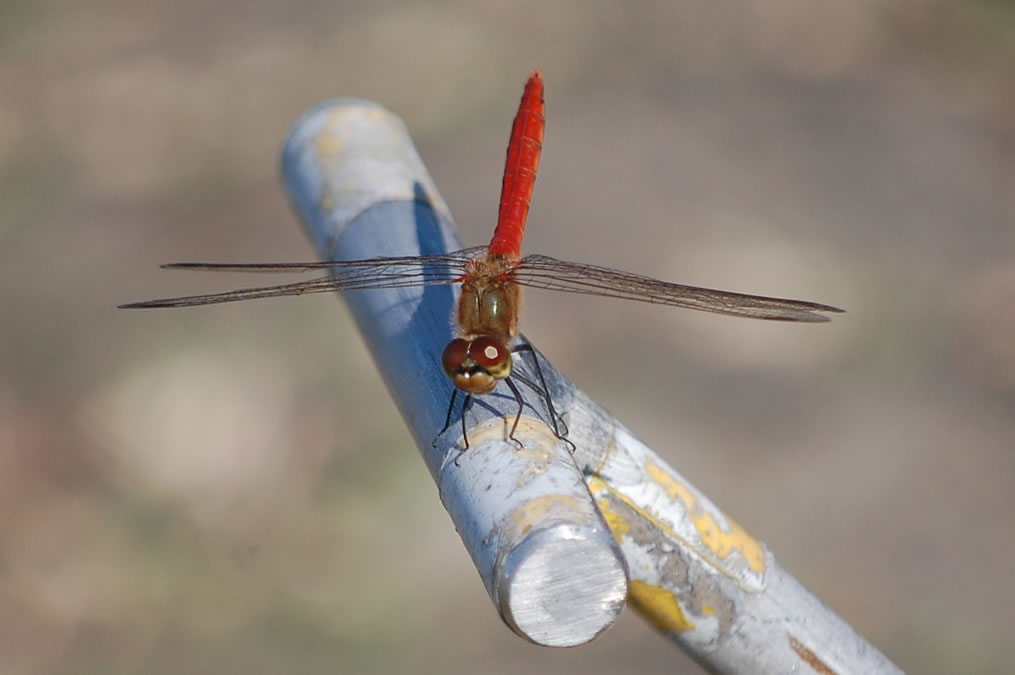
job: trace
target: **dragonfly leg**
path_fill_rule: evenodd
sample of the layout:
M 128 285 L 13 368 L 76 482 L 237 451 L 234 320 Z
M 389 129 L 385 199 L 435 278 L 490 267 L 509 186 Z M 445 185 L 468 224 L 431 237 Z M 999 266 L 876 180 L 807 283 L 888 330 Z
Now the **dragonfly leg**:
M 444 425 L 432 442 L 432 446 L 436 447 L 438 439 L 443 433 L 447 431 L 450 426 L 452 413 L 454 408 L 454 405 L 458 394 L 458 390 L 456 387 L 453 391 L 448 408 L 446 420 Z
M 568 428 L 562 417 L 556 412 L 551 395 L 539 363 L 540 355 L 531 345 L 524 343 L 515 348 L 515 352 L 528 352 L 532 354 L 535 369 L 539 382 L 538 386 L 524 378 L 518 377 L 545 400 L 555 436 L 567 444 L 572 455 L 577 449 L 574 443 L 567 438 Z
M 510 377 L 508 377 L 504 380 L 511 390 L 519 406 L 517 414 L 508 437 L 512 441 L 518 445 L 520 450 L 523 446 L 523 444 L 515 438 L 515 432 L 519 423 L 524 407 L 524 399 L 521 394 L 521 393 Z
M 466 421 L 466 414 L 471 408 L 475 399 L 472 394 L 466 394 L 463 404 L 461 419 L 464 443 L 464 451 L 469 449 L 468 431 Z
M 459 391 L 456 387 L 453 391 L 449 404 L 445 423 L 443 427 L 432 442 L 432 446 L 436 447 L 438 439 L 449 429 L 453 413 Z M 466 394 L 462 408 L 462 419 L 463 437 L 466 451 L 469 447 L 468 437 L 465 418 L 467 411 L 471 408 L 473 401 L 473 396 L 470 394 Z
M 464 444 L 464 448 L 459 452 L 457 454 L 454 460 L 455 467 L 460 467 L 460 463 L 459 461 L 462 455 L 469 449 L 468 432 L 466 424 L 466 413 L 472 406 L 474 399 L 472 394 L 466 394 L 463 402 L 461 418 Z M 450 410 L 448 419 L 450 420 Z M 451 403 L 453 403 L 454 396 Z

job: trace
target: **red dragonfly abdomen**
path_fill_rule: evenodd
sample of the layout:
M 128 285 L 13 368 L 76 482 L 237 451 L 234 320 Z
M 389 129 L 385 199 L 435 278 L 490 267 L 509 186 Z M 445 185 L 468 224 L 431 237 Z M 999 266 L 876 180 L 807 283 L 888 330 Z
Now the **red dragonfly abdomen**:
M 498 221 L 489 249 L 489 255 L 506 257 L 516 260 L 520 257 L 522 239 L 540 158 L 545 122 L 544 89 L 541 70 L 532 73 L 527 81 L 518 112 L 514 120 L 505 165 Z

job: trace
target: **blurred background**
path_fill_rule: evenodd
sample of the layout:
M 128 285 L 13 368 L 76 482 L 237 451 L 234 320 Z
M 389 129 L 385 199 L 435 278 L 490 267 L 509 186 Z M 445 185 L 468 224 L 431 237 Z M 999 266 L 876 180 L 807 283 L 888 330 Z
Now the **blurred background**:
M 901 667 L 925 673 L 1013 671 L 1015 454 L 1015 5 L 1001 0 L 740 1 L 731 3 L 253 2 L 178 3 L 9 1 L 0 6 L 0 670 L 4 673 L 526 673 L 701 672 L 630 612 L 591 645 L 566 651 L 532 647 L 502 626 L 342 303 L 329 295 L 180 310 L 118 312 L 120 302 L 232 288 L 230 278 L 163 272 L 157 265 L 173 260 L 270 261 L 315 259 L 278 183 L 278 152 L 289 127 L 307 108 L 336 95 L 374 99 L 402 116 L 455 216 L 465 245 L 486 244 L 494 222 L 506 141 L 525 77 L 536 66 L 546 73 L 548 128 L 526 251 L 617 267 L 685 283 L 816 300 L 849 309 L 827 326 L 773 325 L 596 298 L 528 292 L 523 330 L 553 362 L 770 548 L 783 565 Z

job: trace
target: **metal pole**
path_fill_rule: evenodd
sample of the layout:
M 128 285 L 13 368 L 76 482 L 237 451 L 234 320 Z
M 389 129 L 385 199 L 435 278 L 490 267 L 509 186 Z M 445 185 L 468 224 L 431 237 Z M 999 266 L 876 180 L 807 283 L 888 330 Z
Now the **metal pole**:
M 442 499 L 503 620 L 519 635 L 544 646 L 571 646 L 587 642 L 614 623 L 623 608 L 628 588 L 626 563 L 567 448 L 537 416 L 521 418 L 515 437 L 525 446 L 520 450 L 506 438 L 506 421 L 517 413 L 517 403 L 501 386 L 493 395 L 481 397 L 468 413 L 470 448 L 462 451 L 460 424 L 455 424 L 433 444 L 444 423 L 453 388 L 439 363 L 442 350 L 452 337 L 450 320 L 457 290 L 452 285 L 353 291 L 343 294 L 438 487 Z M 447 208 L 426 171 L 401 120 L 379 106 L 366 101 L 342 99 L 319 106 L 296 124 L 283 150 L 282 171 L 290 200 L 323 258 L 336 260 L 431 254 L 460 249 Z
M 687 480 L 584 394 L 578 391 L 569 410 L 572 432 L 581 437 L 575 457 L 585 472 L 591 490 L 622 547 L 631 571 L 630 603 L 642 617 L 712 673 L 784 673 L 795 672 L 884 674 L 902 671 L 782 568 L 768 549 L 723 512 Z M 672 454 L 688 450 L 674 448 Z
M 900 670 L 781 568 L 769 551 L 544 360 L 543 370 L 556 407 L 566 420 L 576 449 L 572 457 L 538 416 L 522 418 L 518 431 L 524 450 L 504 441 L 506 426 L 516 411 L 510 395 L 487 396 L 470 412 L 469 451 L 460 452 L 458 432 L 445 434 L 434 448 L 430 443 L 442 426 L 451 389 L 436 360 L 449 336 L 454 291 L 443 287 L 358 291 L 345 294 L 378 366 L 437 483 L 443 499 L 502 617 L 517 633 L 541 645 L 575 645 L 590 640 L 616 620 L 623 603 L 629 566 L 631 604 L 643 617 L 707 669 L 723 673 L 896 673 Z M 438 253 L 459 248 L 450 215 L 397 117 L 373 103 L 341 99 L 318 107 L 295 125 L 283 154 L 283 173 L 291 201 L 324 259 L 345 259 Z M 604 516 L 616 539 L 605 536 Z

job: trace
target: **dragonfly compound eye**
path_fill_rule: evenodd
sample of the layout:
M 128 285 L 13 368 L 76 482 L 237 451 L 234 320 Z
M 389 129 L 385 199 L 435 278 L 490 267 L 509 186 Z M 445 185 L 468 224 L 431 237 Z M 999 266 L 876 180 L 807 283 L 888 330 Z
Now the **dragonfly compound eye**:
M 487 337 L 480 337 L 471 341 L 461 338 L 454 339 L 446 346 L 442 355 L 442 368 L 458 389 L 470 394 L 484 394 L 492 392 L 495 388 L 498 380 L 506 378 L 511 372 L 511 359 L 510 352 L 501 341 Z
M 510 375 L 512 364 L 510 351 L 502 341 L 486 336 L 481 336 L 471 341 L 461 338 L 454 339 L 446 346 L 442 355 L 442 368 L 458 389 L 471 394 L 484 394 L 493 391 L 498 381 Z
M 510 375 L 512 364 L 512 358 L 509 350 L 500 340 L 487 336 L 482 336 L 473 340 L 469 348 L 469 356 L 488 373 L 497 380 L 504 379 Z
M 442 366 L 447 376 L 454 380 L 468 358 L 470 345 L 468 341 L 462 338 L 457 338 L 448 343 L 442 354 Z

